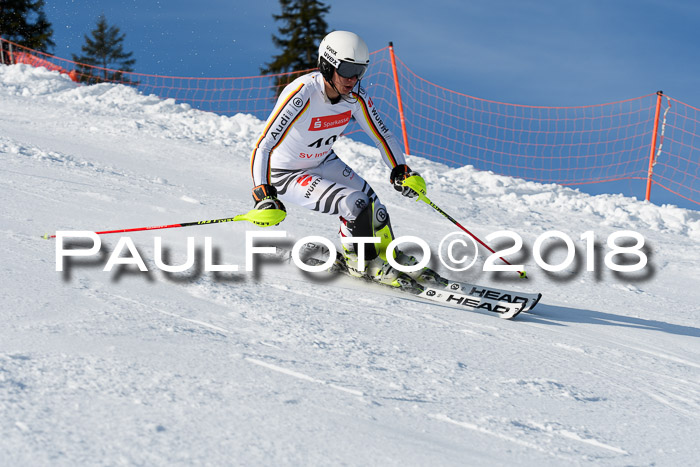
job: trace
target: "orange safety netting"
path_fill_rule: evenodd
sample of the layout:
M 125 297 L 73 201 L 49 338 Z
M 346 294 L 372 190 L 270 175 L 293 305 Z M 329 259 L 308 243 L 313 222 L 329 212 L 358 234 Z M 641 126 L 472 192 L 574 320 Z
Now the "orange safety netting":
M 416 75 L 401 60 L 397 60 L 397 75 L 400 83 L 410 154 L 456 167 L 470 165 L 478 169 L 538 182 L 577 185 L 632 180 L 642 184 L 648 180 L 650 159 L 653 155 L 651 183 L 700 206 L 700 127 L 698 123 L 698 109 L 663 95 L 660 121 L 655 120 L 657 93 L 627 100 L 591 106 L 569 107 L 554 107 L 515 105 L 476 98 L 438 86 Z M 278 80 L 285 75 L 219 78 L 174 77 L 125 72 L 81 64 L 11 44 L 14 52 L 9 57 L 8 42 L 3 41 L 5 63 L 27 63 L 70 74 L 71 78 L 82 83 L 113 82 L 133 86 L 143 93 L 173 99 L 199 109 L 225 115 L 247 113 L 265 120 L 274 106 Z M 371 53 L 371 67 L 361 82 L 382 110 L 387 125 L 399 136 L 401 128 L 389 47 Z M 345 134 L 362 139 L 358 124 L 352 122 Z M 656 148 L 651 148 L 655 126 L 659 130 Z M 629 193 L 642 198 L 643 192 Z

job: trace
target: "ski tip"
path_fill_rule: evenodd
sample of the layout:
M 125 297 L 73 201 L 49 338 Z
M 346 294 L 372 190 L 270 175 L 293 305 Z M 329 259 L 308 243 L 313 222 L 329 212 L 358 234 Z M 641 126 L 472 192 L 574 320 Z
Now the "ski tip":
M 530 313 L 540 301 L 542 297 L 542 293 L 538 293 L 537 296 L 528 307 L 521 310 L 523 312 Z
M 542 297 L 542 293 L 538 293 L 538 296 L 527 310 L 527 312 L 531 312 L 536 305 L 538 304 Z
M 527 275 L 525 271 L 521 271 L 520 273 L 519 271 L 519 275 L 521 279 L 528 279 Z
M 47 240 L 51 238 L 50 234 L 49 233 L 45 233 L 42 237 L 42 238 Z

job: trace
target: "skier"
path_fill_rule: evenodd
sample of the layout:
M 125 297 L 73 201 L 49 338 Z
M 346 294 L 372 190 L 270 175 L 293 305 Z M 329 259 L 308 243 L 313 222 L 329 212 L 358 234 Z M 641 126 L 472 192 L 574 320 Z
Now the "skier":
M 401 194 L 410 198 L 418 194 L 402 184 L 407 178 L 414 177 L 421 187 L 426 186 L 424 180 L 407 166 L 401 146 L 383 122 L 372 100 L 359 84 L 369 65 L 368 47 L 358 35 L 345 31 L 335 31 L 325 36 L 319 47 L 318 70 L 298 78 L 285 87 L 268 119 L 251 157 L 251 169 L 254 186 L 252 191 L 256 210 L 277 209 L 286 212 L 282 200 L 322 213 L 340 217 L 340 237 L 380 237 L 380 244 L 343 243 L 343 252 L 350 274 L 357 276 L 366 275 L 379 282 L 397 287 L 405 285 L 408 278 L 386 262 L 386 247 L 394 238 L 387 210 L 368 183 L 337 156 L 332 147 L 353 117 L 376 144 L 386 165 L 391 169 L 390 181 Z M 396 251 L 395 260 L 400 264 L 411 265 L 417 262 L 412 256 Z M 358 250 L 364 248 L 365 268 L 358 263 Z

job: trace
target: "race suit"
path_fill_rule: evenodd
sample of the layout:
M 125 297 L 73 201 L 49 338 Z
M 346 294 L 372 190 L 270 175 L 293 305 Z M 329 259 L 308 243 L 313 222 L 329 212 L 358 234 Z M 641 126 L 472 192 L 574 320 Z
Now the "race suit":
M 326 95 L 323 78 L 319 72 L 314 72 L 296 79 L 285 88 L 278 100 L 257 143 L 251 158 L 251 169 L 254 185 L 269 184 L 274 185 L 281 200 L 327 214 L 340 216 L 344 224 L 355 219 L 370 203 L 374 203 L 375 225 L 387 224 L 388 216 L 385 209 L 368 183 L 334 153 L 332 147 L 353 117 L 376 144 L 384 161 L 390 169 L 405 163 L 402 149 L 382 120 L 373 102 L 364 89 L 358 86 L 356 91 L 332 104 Z M 341 225 L 341 234 L 352 235 L 344 231 Z

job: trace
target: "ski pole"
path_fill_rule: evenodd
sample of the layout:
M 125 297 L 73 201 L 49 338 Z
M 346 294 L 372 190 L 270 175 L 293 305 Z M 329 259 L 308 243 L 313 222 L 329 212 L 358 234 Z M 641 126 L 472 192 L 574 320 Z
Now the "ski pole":
M 112 230 L 98 232 L 94 232 L 98 235 L 153 230 L 187 227 L 191 226 L 212 224 L 236 221 L 247 221 L 263 227 L 273 226 L 278 224 L 286 217 L 286 212 L 278 209 L 260 210 L 254 209 L 245 214 L 237 215 L 235 217 L 179 223 L 175 224 Z M 45 239 L 55 238 L 57 236 L 47 234 L 42 237 Z
M 419 177 L 409 177 L 403 182 L 403 186 L 407 186 L 418 193 L 418 200 L 423 201 L 458 227 L 469 235 L 480 244 L 492 253 L 496 255 L 496 252 L 484 242 L 435 204 L 426 195 L 426 187 L 424 181 Z M 527 279 L 526 271 L 517 271 L 521 279 L 522 278 Z M 502 257 L 498 256 L 505 264 L 512 265 L 512 264 Z

